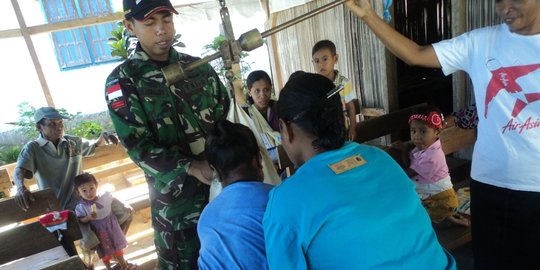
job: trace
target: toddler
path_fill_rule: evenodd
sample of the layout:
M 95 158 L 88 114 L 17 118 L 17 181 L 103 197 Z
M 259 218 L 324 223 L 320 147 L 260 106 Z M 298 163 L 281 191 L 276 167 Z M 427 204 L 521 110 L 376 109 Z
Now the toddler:
M 89 223 L 100 241 L 97 247 L 97 252 L 99 257 L 103 262 L 107 269 L 111 269 L 110 260 L 114 257 L 120 265 L 122 270 L 128 270 L 137 269 L 136 265 L 128 264 L 123 255 L 123 249 L 128 245 L 124 234 L 116 217 L 112 211 L 112 204 L 114 199 L 111 193 L 107 192 L 101 195 L 97 195 L 97 188 L 98 184 L 96 179 L 92 174 L 84 173 L 75 177 L 74 182 L 75 191 L 82 197 L 80 201 L 75 208 L 75 212 L 81 223 Z
M 468 226 L 468 220 L 462 218 L 455 212 L 458 205 L 458 200 L 452 184 L 444 153 L 439 139 L 439 135 L 444 123 L 443 117 L 439 109 L 433 106 L 427 106 L 422 108 L 415 114 L 411 115 L 409 119 L 411 140 L 415 147 L 409 154 L 410 162 L 408 173 L 413 179 L 416 186 L 416 190 L 433 223 L 437 224 L 446 223 Z

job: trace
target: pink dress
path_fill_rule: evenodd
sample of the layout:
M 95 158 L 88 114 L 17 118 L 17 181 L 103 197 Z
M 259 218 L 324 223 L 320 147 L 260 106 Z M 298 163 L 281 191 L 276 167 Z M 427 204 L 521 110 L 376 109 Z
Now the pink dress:
M 100 258 L 110 255 L 127 247 L 127 241 L 116 217 L 113 213 L 111 207 L 113 199 L 112 194 L 107 192 L 99 196 L 93 201 L 82 199 L 76 207 L 75 212 L 78 217 L 82 217 L 90 215 L 92 211 L 92 205 L 96 204 L 97 212 L 97 219 L 91 221 L 90 223 L 92 228 L 100 241 L 99 245 L 97 247 L 97 253 Z

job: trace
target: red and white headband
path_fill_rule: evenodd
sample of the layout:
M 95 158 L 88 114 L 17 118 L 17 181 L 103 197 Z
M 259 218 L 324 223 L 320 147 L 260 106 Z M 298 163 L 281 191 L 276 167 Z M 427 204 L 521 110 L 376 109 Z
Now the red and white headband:
M 414 114 L 410 116 L 408 121 L 409 125 L 413 120 L 419 120 L 425 122 L 430 126 L 437 129 L 441 129 L 443 127 L 443 123 L 444 119 L 442 115 L 443 114 L 437 114 L 439 113 L 433 111 L 426 115 L 418 114 Z

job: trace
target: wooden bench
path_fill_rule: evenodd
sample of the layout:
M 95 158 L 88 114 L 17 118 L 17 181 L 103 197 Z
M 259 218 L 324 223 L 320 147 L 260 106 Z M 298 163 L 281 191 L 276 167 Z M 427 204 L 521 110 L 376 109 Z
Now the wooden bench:
M 26 212 L 21 210 L 17 205 L 14 198 L 8 198 L 0 200 L 0 270 L 46 269 L 70 269 L 77 270 L 86 268 L 79 256 L 69 256 L 61 245 L 56 236 L 41 225 L 37 219 L 40 215 L 59 210 L 59 202 L 52 190 L 48 189 L 33 193 L 35 200 L 32 207 Z M 63 233 L 64 240 L 72 242 L 81 238 L 81 233 L 74 213 L 71 211 L 67 223 L 67 229 Z
M 402 167 L 403 165 L 402 158 L 405 153 L 400 152 L 394 148 L 390 147 L 391 142 L 402 141 L 406 142 L 410 140 L 408 120 L 409 116 L 417 109 L 426 104 L 419 104 L 414 106 L 410 107 L 359 123 L 357 133 L 359 142 L 367 142 L 380 137 L 390 135 L 391 138 L 388 144 L 379 146 L 387 151 Z M 446 117 L 447 124 L 440 134 L 440 138 L 443 150 L 446 155 L 447 163 L 455 190 L 461 187 L 468 186 L 470 175 L 470 160 L 454 157 L 453 154 L 459 151 L 473 146 L 476 140 L 476 129 L 462 129 L 456 126 L 453 117 Z M 471 239 L 470 227 L 454 226 L 446 228 L 435 228 L 440 244 L 448 250 L 452 250 L 470 241 Z
M 149 207 L 149 201 L 147 185 L 145 180 L 143 171 L 131 160 L 122 146 L 118 145 L 107 145 L 96 148 L 96 152 L 93 156 L 83 157 L 83 170 L 95 175 L 101 188 L 105 188 L 115 194 L 118 198 L 131 205 L 136 210 Z M 0 167 L 0 191 L 2 191 L 8 196 L 14 195 L 13 184 L 13 175 L 16 163 L 13 163 Z M 25 185 L 32 191 L 38 190 L 35 179 L 25 179 Z
M 392 136 L 391 141 L 395 141 L 399 140 L 404 141 L 408 140 L 409 127 L 408 120 L 409 116 L 417 109 L 427 104 L 423 103 L 409 107 L 387 114 L 371 118 L 365 121 L 359 122 L 357 125 L 357 134 L 356 141 L 360 143 L 364 143 L 375 139 L 389 135 Z

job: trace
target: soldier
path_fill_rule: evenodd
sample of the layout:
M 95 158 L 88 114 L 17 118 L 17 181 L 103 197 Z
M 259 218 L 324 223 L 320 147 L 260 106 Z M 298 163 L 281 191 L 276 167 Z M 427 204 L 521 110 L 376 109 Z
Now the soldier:
M 135 35 L 138 39 L 136 51 L 130 58 L 114 69 L 107 79 L 105 96 L 111 118 L 121 141 L 126 148 L 131 159 L 144 170 L 149 189 L 155 245 L 158 256 L 157 269 L 196 269 L 198 253 L 200 245 L 196 230 L 199 215 L 208 201 L 209 185 L 213 174 L 203 154 L 206 134 L 216 120 L 225 117 L 229 103 L 228 93 L 211 66 L 207 64 L 187 73 L 187 79 L 170 86 L 166 84 L 161 68 L 170 64 L 179 62 L 185 65 L 198 59 L 178 52 L 171 47 L 175 31 L 173 21 L 173 13 L 178 14 L 168 0 L 124 0 L 123 4 L 125 17 L 124 24 L 131 34 Z

